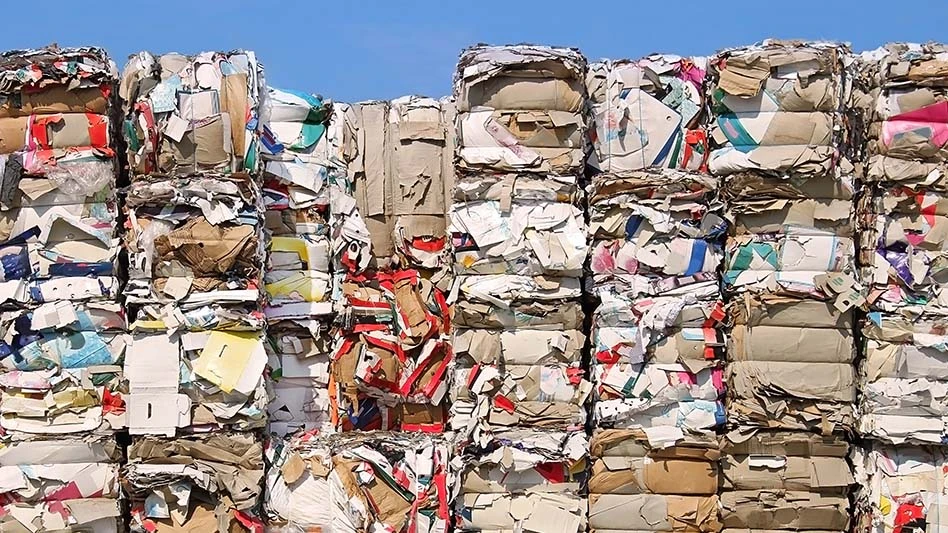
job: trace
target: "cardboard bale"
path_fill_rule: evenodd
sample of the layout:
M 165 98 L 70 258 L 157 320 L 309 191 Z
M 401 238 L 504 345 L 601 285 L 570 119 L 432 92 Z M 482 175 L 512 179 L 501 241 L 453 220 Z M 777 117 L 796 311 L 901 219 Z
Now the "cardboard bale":
M 437 271 L 445 268 L 447 259 L 446 206 L 453 186 L 454 106 L 452 102 L 419 96 L 405 96 L 389 101 L 373 101 L 353 104 L 346 114 L 347 127 L 354 139 L 351 151 L 347 153 L 349 174 L 359 211 L 368 228 L 377 268 L 401 267 Z
M 158 57 L 144 51 L 132 56 L 124 69 L 118 93 L 126 107 L 124 131 L 128 148 L 128 160 L 133 179 L 154 174 L 181 177 L 197 174 L 222 176 L 246 171 L 256 173 L 260 165 L 258 137 L 262 128 L 260 103 L 266 98 L 262 67 L 253 51 L 239 51 L 228 52 L 205 52 L 192 56 L 170 53 Z
M 458 168 L 500 171 L 504 172 L 522 170 L 547 173 L 572 174 L 582 169 L 586 141 L 584 108 L 586 104 L 585 74 L 587 61 L 577 50 L 533 45 L 497 46 L 476 45 L 461 52 L 455 77 L 454 95 L 457 103 Z
M 278 530 L 334 530 L 347 524 L 358 531 L 369 531 L 379 528 L 400 533 L 414 531 L 435 533 L 447 531 L 450 519 L 449 502 L 453 501 L 455 487 L 454 472 L 448 465 L 451 460 L 450 447 L 441 437 L 418 434 L 378 432 L 319 435 L 306 435 L 287 441 L 271 441 L 267 448 L 267 496 L 264 506 L 271 525 Z
M 118 292 L 118 259 L 115 142 L 112 136 L 116 111 L 110 98 L 117 80 L 117 69 L 104 50 L 96 48 L 51 48 L 9 51 L 0 55 L 0 158 L 0 239 L 4 243 L 0 304 L 22 307 L 60 300 L 115 300 Z M 83 65 L 74 69 L 58 67 L 66 64 Z
M 840 157 L 847 134 L 845 115 L 850 96 L 849 50 L 846 45 L 828 42 L 805 42 L 768 40 L 759 45 L 725 50 L 711 59 L 709 67 L 710 85 L 709 89 L 713 120 L 710 136 L 712 146 L 709 167 L 713 174 L 722 176 L 749 171 L 775 176 L 787 173 L 806 177 L 832 173 L 848 164 Z
M 5 500 L 0 527 L 10 531 L 76 531 L 119 532 L 121 527 L 119 476 L 120 463 L 123 459 L 122 451 L 110 434 L 101 433 L 82 437 L 40 438 L 22 442 L 15 442 L 4 448 L 0 454 L 0 471 L 5 479 L 3 496 Z
M 585 531 L 587 519 L 587 503 L 579 489 L 586 478 L 587 458 L 586 436 L 578 432 L 569 433 L 545 431 L 537 429 L 516 429 L 495 432 L 491 438 L 486 435 L 474 445 L 464 448 L 462 455 L 455 457 L 453 464 L 460 472 L 458 479 L 459 488 L 455 506 L 458 527 L 465 531 L 493 531 L 514 530 L 577 533 Z
M 665 429 L 669 431 L 710 432 L 724 422 L 722 357 L 725 341 L 717 270 L 722 257 L 720 241 L 727 227 L 715 199 L 717 186 L 713 179 L 699 173 L 670 169 L 652 168 L 615 174 L 606 173 L 595 176 L 589 189 L 591 250 L 590 263 L 596 306 L 592 327 L 593 354 L 591 372 L 595 386 L 594 420 L 599 428 Z
M 586 86 L 595 128 L 590 128 L 592 147 L 590 164 L 602 172 L 621 173 L 647 168 L 684 169 L 698 171 L 705 167 L 708 155 L 706 89 L 707 57 L 684 57 L 667 54 L 653 54 L 637 60 L 609 60 L 590 64 L 586 77 Z
M 263 317 L 261 291 L 265 261 L 263 226 L 264 213 L 259 188 L 251 175 L 243 174 L 226 177 L 210 177 L 194 176 L 169 179 L 141 179 L 134 182 L 128 191 L 125 208 L 130 221 L 123 241 L 129 257 L 129 282 L 125 290 L 128 305 L 135 312 L 134 317 L 145 322 L 156 322 L 171 330 L 254 329 L 262 327 Z M 170 210 L 173 216 L 163 215 L 164 210 Z
M 887 533 L 906 527 L 940 529 L 943 525 L 944 500 L 945 490 L 944 475 L 946 463 L 944 448 L 939 446 L 913 445 L 892 446 L 876 442 L 868 445 L 853 457 L 859 486 L 854 513 L 854 525 L 859 528 L 872 527 Z
M 123 487 L 131 502 L 130 532 L 155 532 L 217 531 L 221 533 L 260 531 L 264 527 L 259 514 L 264 474 L 263 446 L 259 438 L 251 433 L 221 432 L 204 435 L 183 436 L 173 439 L 149 436 L 134 438 L 128 450 L 128 464 L 123 471 Z
M 266 426 L 269 397 L 264 375 L 268 360 L 263 334 L 253 331 L 203 331 L 167 332 L 160 326 L 155 330 L 136 331 L 124 361 L 128 427 L 130 435 L 162 435 L 170 438 L 193 429 L 217 430 L 229 428 L 237 430 L 252 430 Z
M 8 311 L 0 314 L 0 329 L 4 338 L 20 340 L 7 346 L 12 351 L 0 366 L 0 400 L 2 404 L 0 424 L 7 433 L 7 438 L 49 438 L 56 435 L 85 435 L 119 430 L 125 426 L 127 393 L 122 387 L 123 375 L 122 361 L 132 340 L 126 332 L 125 318 L 118 303 L 110 302 L 76 303 L 66 300 L 39 305 L 31 310 Z
M 334 389 L 333 397 L 338 425 L 346 430 L 361 429 L 418 429 L 414 424 L 431 429 L 444 426 L 443 416 L 429 421 L 406 421 L 398 416 L 404 405 L 426 406 L 429 414 L 436 415 L 446 403 L 453 357 L 449 344 L 450 312 L 443 294 L 415 269 L 345 276 L 341 289 L 346 307 L 346 319 L 333 346 L 331 369 Z M 419 414 L 415 408 L 409 418 Z

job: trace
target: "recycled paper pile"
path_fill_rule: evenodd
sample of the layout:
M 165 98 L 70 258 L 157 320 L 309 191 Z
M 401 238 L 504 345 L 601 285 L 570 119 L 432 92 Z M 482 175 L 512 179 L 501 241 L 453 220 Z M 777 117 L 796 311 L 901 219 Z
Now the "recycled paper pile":
M 866 443 L 862 459 L 856 463 L 861 486 L 857 524 L 888 532 L 912 528 L 932 530 L 944 526 L 945 467 L 946 417 L 948 413 L 948 384 L 946 330 L 948 311 L 945 271 L 948 243 L 948 182 L 945 175 L 946 146 L 948 127 L 948 72 L 944 67 L 948 58 L 948 49 L 943 45 L 890 44 L 878 50 L 861 54 L 868 88 L 865 180 L 868 188 L 861 205 L 863 278 L 870 289 L 870 310 L 862 326 L 866 357 L 860 369 L 862 392 L 858 427 Z
M 574 49 L 527 46 L 492 47 L 477 46 L 462 52 L 455 78 L 457 117 L 457 175 L 450 221 L 457 293 L 453 346 L 457 359 L 451 394 L 451 424 L 460 448 L 454 466 L 460 471 L 457 526 L 461 531 L 585 531 L 586 503 L 580 490 L 586 476 L 586 400 L 592 388 L 582 369 L 583 315 L 580 302 L 582 269 L 587 251 L 580 185 L 584 154 L 585 58 Z
M 948 47 L 897 43 L 856 56 L 844 45 L 826 42 L 767 41 L 704 58 L 664 54 L 589 64 L 577 49 L 527 45 L 470 47 L 459 57 L 452 99 L 414 96 L 344 105 L 307 92 L 266 88 L 262 66 L 250 51 L 133 55 L 121 77 L 105 52 L 97 48 L 22 50 L 0 53 L 0 530 L 13 532 L 430 533 L 730 533 L 936 531 L 944 525 L 948 431 L 948 275 Z
M 721 527 L 717 520 L 717 446 L 714 430 L 724 423 L 723 393 L 724 309 L 720 300 L 718 270 L 722 258 L 721 239 L 726 228 L 716 201 L 717 183 L 706 171 L 708 114 L 704 98 L 705 59 L 656 54 L 636 61 L 607 61 L 591 65 L 586 80 L 595 125 L 591 163 L 598 170 L 589 186 L 592 291 L 597 304 L 592 322 L 592 372 L 595 388 L 592 478 L 589 485 L 590 527 L 597 531 L 717 531 Z
M 727 370 L 729 435 L 724 447 L 725 481 L 721 495 L 724 529 L 811 530 L 844 531 L 848 528 L 847 497 L 850 479 L 845 460 L 846 441 L 853 427 L 854 378 L 853 307 L 860 304 L 859 284 L 856 280 L 853 213 L 853 169 L 849 161 L 849 86 L 852 82 L 848 49 L 838 44 L 765 41 L 763 45 L 725 51 L 712 59 L 710 97 L 715 122 L 711 137 L 710 171 L 720 177 L 731 226 L 727 243 L 723 279 L 729 302 L 730 333 Z M 813 448 L 832 442 L 832 461 Z
M 126 222 L 125 245 L 129 258 L 129 281 L 125 293 L 135 338 L 125 360 L 129 432 L 132 437 L 123 483 L 131 498 L 131 531 L 249 531 L 261 526 L 258 507 L 263 473 L 263 452 L 259 431 L 266 426 L 268 397 L 264 374 L 268 356 L 265 349 L 262 281 L 264 262 L 263 204 L 259 184 L 259 109 L 266 96 L 262 68 L 252 52 L 208 53 L 188 57 L 172 53 L 157 57 L 143 51 L 129 59 L 119 90 L 126 106 L 125 130 L 131 179 L 125 202 Z
M 122 454 L 113 433 L 125 425 L 125 400 L 121 391 L 121 361 L 128 342 L 125 317 L 118 303 L 117 259 L 119 250 L 115 188 L 117 166 L 112 124 L 117 68 L 103 50 L 93 48 L 12 51 L 0 55 L 0 219 L 2 280 L 0 401 L 3 448 L 0 452 L 0 471 L 3 475 L 0 530 L 18 532 L 75 530 L 118 531 L 121 523 L 118 476 Z

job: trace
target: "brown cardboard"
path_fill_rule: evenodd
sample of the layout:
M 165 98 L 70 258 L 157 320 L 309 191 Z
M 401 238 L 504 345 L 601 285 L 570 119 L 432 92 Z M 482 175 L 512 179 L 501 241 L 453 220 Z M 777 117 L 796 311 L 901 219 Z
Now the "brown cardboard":
M 215 508 L 211 504 L 204 502 L 198 502 L 189 509 L 189 514 L 186 521 L 179 526 L 175 523 L 173 519 L 149 519 L 157 525 L 156 533 L 206 533 L 218 531 L 218 519 L 215 513 Z
M 854 370 L 851 364 L 769 361 L 734 361 L 727 365 L 728 381 L 732 395 L 741 398 L 751 398 L 758 394 L 775 393 L 776 396 L 852 403 L 855 399 Z
M 810 299 L 776 296 L 757 296 L 745 294 L 742 299 L 735 300 L 729 307 L 729 312 L 735 324 L 746 324 L 752 326 L 784 326 L 802 328 L 835 328 L 843 330 L 851 330 L 853 326 L 852 312 L 840 313 L 830 301 L 825 302 Z
M 589 498 L 589 525 L 592 530 L 619 530 L 694 533 L 707 533 L 720 531 L 721 526 L 717 517 L 717 496 L 670 496 L 647 494 L 628 495 L 606 494 L 592 494 Z
M 550 77 L 550 72 L 537 68 L 545 76 L 538 76 L 537 70 L 529 77 L 526 72 L 522 77 L 515 74 L 506 76 L 500 75 L 479 83 L 464 86 L 464 92 L 458 100 L 458 110 L 464 112 L 478 106 L 490 107 L 496 109 L 527 110 L 555 110 L 577 112 L 582 110 L 584 99 L 583 81 L 575 76 L 567 79 Z
M 718 485 L 717 469 L 714 463 L 706 461 L 620 457 L 607 457 L 594 460 L 589 485 L 590 493 L 621 494 L 636 494 L 641 493 L 695 495 L 714 495 Z
M 230 142 L 231 128 L 223 119 L 223 114 L 193 128 L 191 137 L 195 145 L 194 152 L 197 167 L 215 169 L 230 162 L 233 149 Z M 187 139 L 188 135 L 183 138 Z
M 62 85 L 53 85 L 38 91 L 32 90 L 20 92 L 18 106 L 16 97 L 9 99 L 0 106 L 0 118 L 15 117 L 26 117 L 32 114 L 40 115 L 62 113 L 82 113 L 107 114 L 108 101 L 100 87 L 91 87 L 70 89 Z
M 761 430 L 745 435 L 734 432 L 722 438 L 722 453 L 732 455 L 786 455 L 803 457 L 818 456 L 844 458 L 849 454 L 849 444 L 838 435 L 822 435 L 806 432 L 771 431 Z
M 842 329 L 772 326 L 758 326 L 751 328 L 741 324 L 733 326 L 730 336 L 730 347 L 728 354 L 730 361 L 769 361 L 776 362 L 785 361 L 823 363 L 852 363 L 855 353 L 851 331 Z
M 577 301 L 571 301 L 563 302 L 555 305 L 538 302 L 526 304 L 516 304 L 508 309 L 485 304 L 461 300 L 453 306 L 452 324 L 461 327 L 496 329 L 497 328 L 534 327 L 555 325 L 560 326 L 564 329 L 582 329 L 583 313 Z
M 773 114 L 773 118 L 758 146 L 779 146 L 783 147 L 798 146 L 829 146 L 833 144 L 833 128 L 836 116 L 826 113 L 796 113 L 778 112 Z
M 24 149 L 26 144 L 26 133 L 28 128 L 29 116 L 24 117 L 10 118 L 0 118 L 0 154 L 9 154 Z
M 732 528 L 806 530 L 811 529 L 847 530 L 849 522 L 849 501 L 846 497 L 834 496 L 822 496 L 817 493 L 772 491 L 737 491 L 723 493 L 719 496 L 722 508 L 721 519 L 724 527 Z
M 760 54 L 744 54 L 744 55 L 728 57 L 726 65 L 720 72 L 720 78 L 717 86 L 726 93 L 737 96 L 750 97 L 756 96 L 759 92 L 762 84 L 770 75 L 771 66 L 767 57 Z
M 176 260 L 187 266 L 196 277 L 215 277 L 231 271 L 238 271 L 251 277 L 257 268 L 255 259 L 257 251 L 257 239 L 253 227 L 248 225 L 228 226 L 210 224 L 206 219 L 200 217 L 193 219 L 166 235 L 161 235 L 155 239 L 155 252 L 158 258 L 164 261 Z
M 854 482 L 846 458 L 834 457 L 822 457 L 766 456 L 758 458 L 754 456 L 724 456 L 721 463 L 722 487 L 737 490 L 782 490 L 816 492 L 823 494 L 847 494 L 850 485 Z
M 364 167 L 364 176 L 361 182 L 356 184 L 357 189 L 361 185 L 362 193 L 355 196 L 363 201 L 358 206 L 363 217 L 370 217 L 383 216 L 387 214 L 385 209 L 387 189 L 385 170 L 386 166 L 384 147 L 386 124 L 385 116 L 387 111 L 387 103 L 376 102 L 358 105 L 362 119 L 360 133 L 364 136 L 360 148 L 361 156 Z
M 243 158 L 246 132 L 246 119 L 249 100 L 247 92 L 248 78 L 247 73 L 235 73 L 223 76 L 221 81 L 220 96 L 221 111 L 229 116 L 232 152 L 238 155 L 238 161 Z

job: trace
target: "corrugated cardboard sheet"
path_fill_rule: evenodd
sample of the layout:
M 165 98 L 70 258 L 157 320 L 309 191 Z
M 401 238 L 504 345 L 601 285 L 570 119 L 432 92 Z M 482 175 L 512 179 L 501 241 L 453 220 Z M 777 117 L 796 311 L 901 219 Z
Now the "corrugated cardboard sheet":
M 721 518 L 726 531 L 731 529 L 802 530 L 827 530 L 846 531 L 849 524 L 849 500 L 847 495 L 854 482 L 847 459 L 848 444 L 837 436 L 821 436 L 807 432 L 762 431 L 749 434 L 732 433 L 722 439 L 721 484 Z

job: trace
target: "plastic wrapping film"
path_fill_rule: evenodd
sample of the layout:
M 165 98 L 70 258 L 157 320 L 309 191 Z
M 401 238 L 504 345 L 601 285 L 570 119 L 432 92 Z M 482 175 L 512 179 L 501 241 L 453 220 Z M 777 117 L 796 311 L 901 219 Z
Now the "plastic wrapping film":
M 455 488 L 454 474 L 450 468 L 451 448 L 443 437 L 413 433 L 373 432 L 326 435 L 302 434 L 288 441 L 279 441 L 266 450 L 268 471 L 266 479 L 268 530 L 275 533 L 294 533 L 314 530 L 337 533 L 353 533 L 373 531 L 446 533 L 450 526 L 450 506 Z
M 250 433 L 219 432 L 202 435 L 185 436 L 175 439 L 148 436 L 134 438 L 128 450 L 128 462 L 123 473 L 123 485 L 131 504 L 130 532 L 151 533 L 185 531 L 254 532 L 263 530 L 259 507 L 264 475 L 264 461 L 263 446 L 257 435 Z
M 945 440 L 945 377 L 939 366 L 945 355 L 944 322 L 948 305 L 943 288 L 946 240 L 943 234 L 948 207 L 945 172 L 946 118 L 945 96 L 948 80 L 940 67 L 948 57 L 948 50 L 942 45 L 897 43 L 860 54 L 861 84 L 866 140 L 864 178 L 868 187 L 860 205 L 862 278 L 869 288 L 870 311 L 862 324 L 866 358 L 861 367 L 860 431 L 868 438 L 887 443 L 943 444 Z M 897 451 L 881 478 L 903 475 L 902 461 L 916 462 L 913 452 L 906 448 Z M 879 488 L 874 484 L 871 494 L 875 500 L 873 527 L 893 528 L 892 517 L 878 512 Z M 890 451 L 879 447 L 869 451 L 869 462 L 882 464 Z M 912 515 L 924 522 L 927 503 L 918 502 L 921 515 Z M 893 496 L 899 501 L 917 500 L 920 496 Z M 927 527 L 939 528 L 938 518 Z

